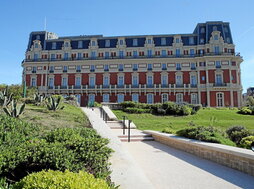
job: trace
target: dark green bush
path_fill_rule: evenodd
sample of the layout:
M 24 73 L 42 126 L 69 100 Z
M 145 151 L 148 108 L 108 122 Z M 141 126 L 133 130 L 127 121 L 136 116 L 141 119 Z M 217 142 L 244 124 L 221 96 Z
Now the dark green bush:
M 123 109 L 131 107 L 133 108 L 134 106 L 135 108 L 137 103 L 132 101 L 125 101 L 119 104 L 121 105 Z
M 40 137 L 30 137 L 30 134 L 26 134 L 26 128 L 23 128 L 25 132 L 19 131 L 21 134 L 13 135 L 13 141 L 19 141 L 17 142 L 11 142 L 0 145 L 0 177 L 6 177 L 8 180 L 17 181 L 21 179 L 29 173 L 36 172 L 46 169 L 58 170 L 63 171 L 67 169 L 74 172 L 85 169 L 87 172 L 91 173 L 97 177 L 106 178 L 109 176 L 109 166 L 108 159 L 112 151 L 112 150 L 107 147 L 108 140 L 100 137 L 94 130 L 88 128 L 70 129 L 72 128 L 60 129 L 44 134 Z M 13 125 L 18 128 L 26 125 L 21 125 L 17 122 Z M 22 136 L 20 140 L 14 137 L 19 137 Z
M 166 115 L 166 110 L 162 109 L 163 108 L 158 108 L 156 113 L 160 115 Z
M 213 127 L 209 127 L 199 126 L 198 127 L 194 127 L 182 129 L 176 132 L 177 135 L 188 138 L 197 140 L 209 142 L 216 143 L 231 145 L 234 145 L 234 143 L 228 139 L 223 136 L 223 133 Z
M 239 145 L 241 140 L 242 140 L 242 138 L 249 136 L 252 134 L 251 131 L 247 130 L 244 126 L 233 126 L 226 130 L 226 132 L 229 138 L 234 142 Z
M 42 171 L 37 173 L 33 173 L 27 176 L 20 181 L 14 185 L 14 189 L 50 189 L 89 189 L 108 189 L 110 188 L 104 180 L 96 178 L 92 175 L 88 173 L 81 171 L 77 172 L 79 173 L 74 173 L 67 170 L 65 172 L 55 171 L 50 170 L 48 171 Z
M 250 136 L 242 138 L 240 142 L 240 146 L 244 148 L 251 149 L 251 145 L 254 141 L 254 136 Z
M 251 115 L 252 114 L 252 110 L 248 107 L 243 107 L 237 112 L 240 114 Z
M 181 113 L 182 115 L 187 116 L 191 114 L 192 112 L 192 108 L 188 107 L 190 106 L 185 105 L 180 108 L 182 108 Z

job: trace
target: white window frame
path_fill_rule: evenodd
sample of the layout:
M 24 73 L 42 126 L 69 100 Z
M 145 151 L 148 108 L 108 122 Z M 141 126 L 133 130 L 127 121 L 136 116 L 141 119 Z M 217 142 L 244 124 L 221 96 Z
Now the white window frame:
M 135 102 L 139 102 L 139 94 L 137 93 L 133 93 L 132 96 L 132 101 Z
M 125 81 L 123 80 L 125 79 L 124 76 L 125 75 L 119 75 L 118 77 L 117 84 L 120 86 L 124 86 Z M 120 83 L 120 81 L 121 81 L 121 82 Z
M 132 85 L 138 86 L 139 84 L 139 79 L 138 75 L 132 75 Z M 135 78 L 136 78 L 136 79 L 135 80 Z M 134 82 L 135 81 L 137 82 Z
M 83 41 L 78 41 L 78 48 L 83 48 Z
M 110 47 L 110 40 L 108 39 L 109 40 L 105 40 L 105 47 Z
M 217 107 L 224 107 L 224 93 L 220 92 L 219 92 L 217 93 L 216 94 L 216 103 Z
M 147 96 L 147 104 L 153 104 L 154 102 L 154 94 L 152 93 L 148 93 Z
M 62 77 L 61 86 L 66 87 L 68 86 L 68 77 Z
M 75 77 L 75 86 L 79 86 L 77 87 L 81 86 L 81 78 L 82 77 L 79 76 Z
M 48 81 L 48 86 L 50 87 L 54 87 L 54 78 L 52 77 L 50 77 Z
M 120 93 L 118 94 L 117 95 L 117 102 L 119 103 L 124 102 L 124 94 Z
M 162 93 L 161 98 L 161 102 L 163 103 L 168 102 L 168 94 L 166 93 Z
M 138 39 L 133 39 L 133 46 L 138 46 Z
M 103 94 L 103 101 L 104 103 L 108 103 L 109 101 L 109 94 Z
M 198 104 L 197 93 L 191 93 L 191 104 Z
M 154 84 L 154 80 L 153 75 L 148 75 L 147 78 L 147 86 L 151 86 L 150 85 L 152 86 Z
M 96 77 L 94 76 L 89 76 L 89 86 L 91 87 L 95 87 L 96 81 Z M 93 81 L 93 86 L 91 82 Z
M 178 104 L 182 104 L 183 102 L 183 94 L 181 93 L 177 93 L 176 96 L 176 103 Z
M 104 77 L 103 75 L 103 86 L 109 86 L 110 84 L 110 76 L 109 75 L 105 75 Z M 107 78 L 107 79 L 106 80 L 106 78 Z
M 31 85 L 32 87 L 36 87 L 37 85 L 37 81 L 36 77 L 32 77 L 31 80 Z

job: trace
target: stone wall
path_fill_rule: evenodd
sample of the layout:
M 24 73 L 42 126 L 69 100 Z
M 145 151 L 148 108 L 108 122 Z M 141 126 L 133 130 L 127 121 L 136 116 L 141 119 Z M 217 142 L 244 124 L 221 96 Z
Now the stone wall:
M 167 134 L 154 131 L 144 131 L 147 133 L 151 134 L 156 141 L 181 150 L 195 155 L 205 159 L 207 159 L 226 166 L 246 173 L 254 176 L 254 153 L 250 150 L 218 144 L 212 143 L 203 142 L 199 141 L 176 136 L 171 134 Z

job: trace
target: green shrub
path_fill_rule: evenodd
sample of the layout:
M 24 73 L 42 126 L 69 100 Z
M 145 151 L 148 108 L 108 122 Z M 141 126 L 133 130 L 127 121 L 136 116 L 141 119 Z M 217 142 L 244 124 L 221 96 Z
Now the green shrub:
M 161 108 L 158 108 L 157 110 L 157 114 L 164 115 L 166 115 L 166 110 Z
M 248 107 L 242 107 L 238 112 L 238 113 L 248 115 L 252 114 L 252 110 Z
M 121 105 L 123 109 L 131 107 L 134 108 L 132 107 L 136 107 L 136 102 L 130 101 L 125 101 L 119 104 Z
M 110 175 L 108 159 L 112 151 L 107 145 L 109 141 L 106 139 L 102 138 L 91 129 L 87 128 L 81 128 L 75 129 L 67 128 L 65 129 L 58 129 L 48 133 L 41 137 L 40 139 L 36 138 L 28 140 L 23 140 L 24 142 L 20 142 L 11 146 L 0 146 L 0 177 L 7 177 L 9 180 L 18 181 L 29 173 L 36 172 L 46 169 L 58 170 L 63 171 L 67 169 L 76 172 L 84 169 L 88 172 L 91 173 L 97 177 L 106 178 Z
M 223 133 L 213 127 L 209 127 L 199 126 L 198 127 L 194 127 L 182 129 L 176 132 L 177 135 L 188 138 L 197 140 L 209 142 L 216 143 L 231 145 L 235 146 L 234 145 L 234 143 L 228 139 L 223 136 Z
M 175 132 L 172 128 L 168 127 L 165 128 L 161 131 L 164 133 L 172 134 L 175 134 Z
M 23 103 L 28 104 L 34 104 L 37 102 L 32 98 L 22 98 L 19 100 Z
M 192 112 L 192 108 L 188 107 L 190 106 L 185 105 L 180 108 L 182 108 L 181 113 L 183 115 L 187 116 L 191 114 Z
M 254 136 L 250 136 L 242 138 L 240 142 L 240 146 L 244 148 L 251 149 L 251 145 L 254 141 Z
M 55 171 L 50 170 L 48 171 L 42 171 L 37 173 L 33 173 L 27 176 L 20 181 L 14 185 L 14 189 L 68 189 L 108 189 L 110 188 L 104 180 L 96 178 L 92 175 L 88 173 L 81 171 L 77 172 L 79 173 L 74 173 L 67 170 L 65 172 Z
M 233 126 L 226 130 L 226 132 L 228 136 L 231 140 L 237 144 L 240 144 L 240 142 L 242 139 L 243 138 L 251 135 L 252 134 L 251 131 L 247 130 L 244 126 Z

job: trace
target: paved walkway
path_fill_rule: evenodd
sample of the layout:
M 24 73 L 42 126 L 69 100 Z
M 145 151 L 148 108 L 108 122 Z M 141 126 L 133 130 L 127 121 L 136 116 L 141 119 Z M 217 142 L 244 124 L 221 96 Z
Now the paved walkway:
M 90 120 L 97 120 L 92 123 L 95 127 L 99 127 L 99 134 L 103 133 L 102 137 L 107 137 L 111 139 L 111 143 L 113 143 L 113 148 L 117 150 L 112 161 L 112 165 L 113 175 L 112 179 L 116 179 L 121 184 L 120 188 L 141 189 L 153 188 L 160 189 L 182 189 L 217 188 L 215 189 L 226 188 L 228 189 L 233 188 L 254 188 L 254 177 L 224 166 L 215 163 L 198 157 L 193 155 L 164 145 L 155 141 L 135 142 L 128 143 L 124 142 L 119 144 L 119 140 L 116 135 L 117 131 L 105 126 L 106 125 L 99 116 L 98 110 L 92 111 L 88 109 L 84 109 Z M 125 176 L 117 175 L 119 172 L 119 160 L 122 164 L 124 160 L 127 166 L 120 168 L 120 172 Z M 138 173 L 134 173 L 136 169 Z M 141 180 L 137 179 L 134 178 L 141 178 Z M 139 184 L 143 182 L 145 184 Z

